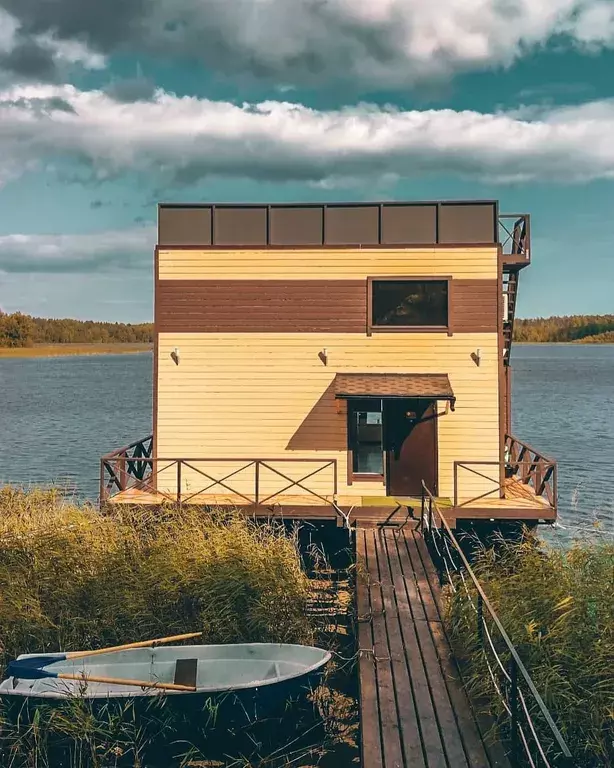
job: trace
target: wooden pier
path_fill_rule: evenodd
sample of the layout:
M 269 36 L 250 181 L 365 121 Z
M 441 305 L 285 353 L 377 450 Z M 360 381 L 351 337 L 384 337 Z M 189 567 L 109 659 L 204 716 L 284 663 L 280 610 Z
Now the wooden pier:
M 366 768 L 510 768 L 500 746 L 492 747 L 485 744 L 480 726 L 462 686 L 443 627 L 439 581 L 422 536 L 409 525 L 403 527 L 360 528 L 356 529 L 358 634 L 360 657 L 361 764 Z

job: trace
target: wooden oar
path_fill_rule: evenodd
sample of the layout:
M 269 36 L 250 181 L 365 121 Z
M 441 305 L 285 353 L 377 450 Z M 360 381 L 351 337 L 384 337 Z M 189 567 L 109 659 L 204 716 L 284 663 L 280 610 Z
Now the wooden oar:
M 70 680 L 76 680 L 86 682 L 94 682 L 142 687 L 143 688 L 154 688 L 167 690 L 171 690 L 195 692 L 198 689 L 194 686 L 189 686 L 171 683 L 165 683 L 150 681 L 142 681 L 130 679 L 117 678 L 98 676 L 82 675 L 67 673 L 58 673 L 53 677 Z
M 203 632 L 195 632 L 185 634 L 172 636 L 151 640 L 138 642 L 88 651 L 68 652 L 64 654 L 66 659 L 72 659 L 124 650 L 133 648 L 152 647 L 161 644 L 189 639 L 202 636 Z

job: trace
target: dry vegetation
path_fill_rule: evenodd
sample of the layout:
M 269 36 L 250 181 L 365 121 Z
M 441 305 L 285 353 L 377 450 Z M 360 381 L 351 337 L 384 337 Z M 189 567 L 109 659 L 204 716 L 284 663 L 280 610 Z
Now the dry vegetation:
M 0 347 L 0 358 L 60 357 L 78 355 L 121 354 L 132 354 L 152 351 L 152 345 L 145 343 L 141 344 L 135 343 L 85 343 L 83 344 L 44 344 L 25 347 Z
M 0 490 L 0 634 L 2 665 L 19 653 L 100 647 L 202 629 L 204 643 L 260 641 L 310 643 L 331 642 L 330 615 L 322 620 L 313 584 L 303 568 L 296 535 L 275 526 L 257 526 L 236 515 L 208 517 L 196 511 L 171 509 L 153 514 L 145 510 L 101 516 L 96 510 L 64 503 L 58 493 L 46 491 Z M 290 713 L 272 735 L 264 725 L 245 735 L 247 749 L 237 735 L 220 737 L 202 712 L 195 723 L 178 722 L 156 701 L 151 711 L 137 713 L 131 703 L 95 712 L 79 701 L 40 710 L 34 720 L 16 726 L 9 716 L 0 721 L 0 763 L 4 766 L 91 768 L 205 765 L 210 751 L 227 755 L 221 764 L 243 766 L 279 766 L 294 758 L 296 765 L 313 765 L 339 740 L 347 741 L 356 717 L 352 700 L 341 691 L 324 686 L 317 690 L 308 712 Z M 317 590 L 321 601 L 326 592 L 320 584 Z
M 545 549 L 528 537 L 523 543 L 500 542 L 499 547 L 478 552 L 474 570 L 564 737 L 573 755 L 575 768 L 608 768 L 614 764 L 614 542 L 576 544 L 569 549 Z M 466 599 L 466 593 L 462 587 L 450 597 L 448 623 L 456 651 L 464 661 L 471 692 L 490 700 L 499 715 L 499 699 L 494 697 L 489 673 L 476 638 L 476 614 Z M 542 719 L 536 713 L 535 722 L 547 743 L 549 733 Z M 498 633 L 492 632 L 493 640 L 497 644 Z M 503 647 L 499 643 L 498 650 L 506 657 Z

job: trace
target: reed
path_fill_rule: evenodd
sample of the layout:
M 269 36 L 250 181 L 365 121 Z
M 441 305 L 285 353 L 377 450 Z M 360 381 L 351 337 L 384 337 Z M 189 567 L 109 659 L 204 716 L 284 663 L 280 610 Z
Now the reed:
M 573 754 L 577 768 L 604 768 L 614 765 L 614 591 L 614 544 L 608 541 L 576 543 L 568 549 L 547 547 L 528 535 L 523 541 L 513 543 L 501 541 L 491 549 L 478 549 L 475 555 L 474 570 Z M 450 592 L 446 619 L 455 651 L 462 660 L 465 674 L 472 693 L 491 702 L 493 711 L 498 712 L 498 699 L 494 696 L 481 651 L 476 642 L 475 613 L 468 603 L 463 588 L 456 593 Z M 543 732 L 547 743 L 547 731 L 544 726 Z
M 322 587 L 304 571 L 297 533 L 275 524 L 256 524 L 237 514 L 207 514 L 187 508 L 117 510 L 103 516 L 95 508 L 67 503 L 59 491 L 0 489 L 0 668 L 21 652 L 75 651 L 191 632 L 203 632 L 202 642 L 291 642 L 332 646 L 335 641 L 329 630 L 332 618 L 317 607 Z M 354 755 L 355 701 L 342 692 L 321 686 L 306 705 L 297 705 L 276 725 L 256 723 L 248 733 L 229 735 L 218 731 L 214 711 L 199 714 L 196 725 L 169 712 L 162 698 L 145 703 L 145 712 L 129 702 L 94 710 L 91 703 L 77 700 L 39 710 L 34 718 L 17 725 L 0 710 L 0 764 L 17 768 L 64 766 L 70 768 L 151 767 L 213 765 L 212 755 L 221 754 L 222 764 L 276 766 L 309 764 L 316 751 L 321 756 L 340 738 Z M 331 676 L 337 674 L 337 665 L 331 664 Z
M 85 343 L 79 344 L 59 343 L 57 344 L 45 344 L 22 347 L 4 347 L 0 345 L 0 358 L 27 358 L 50 357 L 60 357 L 76 355 L 123 354 L 131 354 L 151 352 L 152 344 L 138 343 Z
M 202 630 L 204 642 L 309 642 L 313 636 L 306 613 L 310 582 L 302 569 L 296 541 L 277 526 L 257 526 L 239 516 L 208 516 L 196 511 L 169 509 L 157 515 L 141 510 L 102 516 L 94 509 L 64 503 L 57 493 L 3 489 L 0 495 L 0 638 L 5 655 L 58 649 L 73 651 Z

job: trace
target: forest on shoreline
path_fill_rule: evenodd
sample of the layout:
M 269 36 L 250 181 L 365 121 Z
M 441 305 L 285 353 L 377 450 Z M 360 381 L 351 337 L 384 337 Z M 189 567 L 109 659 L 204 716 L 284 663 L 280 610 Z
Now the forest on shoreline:
M 153 323 L 130 324 L 87 321 L 72 319 L 49 319 L 33 317 L 20 313 L 5 314 L 0 311 L 0 347 L 32 347 L 36 345 L 73 344 L 149 344 L 153 342 Z M 606 315 L 579 315 L 529 319 L 516 319 L 514 326 L 514 341 L 529 343 L 614 343 L 614 314 Z
M 514 341 L 530 343 L 552 342 L 583 343 L 614 343 L 614 314 L 606 315 L 577 315 L 530 319 L 516 319 L 514 326 Z
M 36 345 L 75 344 L 149 344 L 153 342 L 153 323 L 132 324 L 85 321 L 70 319 L 48 319 L 32 317 L 21 313 L 6 314 L 0 313 L 0 347 L 32 347 Z

